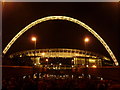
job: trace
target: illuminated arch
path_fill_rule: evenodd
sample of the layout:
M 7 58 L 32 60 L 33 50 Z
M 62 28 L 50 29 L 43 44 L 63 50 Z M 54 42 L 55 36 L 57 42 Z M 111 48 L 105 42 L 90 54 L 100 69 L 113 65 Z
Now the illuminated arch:
M 118 63 L 116 58 L 111 50 L 104 40 L 97 34 L 94 30 L 84 23 L 76 19 L 70 17 L 64 16 L 47 16 L 49 17 L 45 17 L 37 20 L 31 23 L 21 30 L 8 44 L 3 51 L 3 54 L 7 54 L 6 53 L 15 41 L 25 32 L 29 29 L 37 24 L 38 24 L 45 21 L 52 20 L 65 20 L 73 22 L 83 27 L 93 34 L 102 44 L 108 52 L 111 57 L 113 60 L 116 66 L 118 66 Z

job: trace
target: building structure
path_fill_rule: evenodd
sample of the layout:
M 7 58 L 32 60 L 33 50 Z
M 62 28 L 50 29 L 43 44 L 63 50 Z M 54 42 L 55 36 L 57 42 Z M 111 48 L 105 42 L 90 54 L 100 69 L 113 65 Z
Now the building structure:
M 32 60 L 34 65 L 37 66 L 42 67 L 46 67 L 50 69 L 68 69 L 80 67 L 80 68 L 84 68 L 86 64 L 86 67 L 96 67 L 109 66 L 113 66 L 114 64 L 111 60 L 111 59 L 107 57 L 93 52 L 81 50 L 75 49 L 58 48 L 53 48 L 51 49 L 40 49 L 30 50 L 18 52 L 15 53 L 10 55 L 9 57 L 12 59 L 17 58 L 23 58 L 28 57 Z M 86 58 L 86 63 L 85 61 Z

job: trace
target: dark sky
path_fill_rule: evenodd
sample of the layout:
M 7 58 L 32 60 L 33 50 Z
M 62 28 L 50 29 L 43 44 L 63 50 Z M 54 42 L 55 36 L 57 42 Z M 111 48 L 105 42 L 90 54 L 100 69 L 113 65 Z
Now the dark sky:
M 110 47 L 113 52 L 117 58 L 118 59 L 120 60 L 119 55 L 119 42 L 120 42 L 118 30 L 119 28 L 119 22 L 118 24 L 119 16 L 119 3 L 92 3 L 84 3 L 80 2 L 74 3 L 46 3 L 39 2 L 25 3 L 16 3 L 10 2 L 8 3 L 4 3 L 2 17 L 2 23 L 3 27 L 2 36 L 3 41 L 2 42 L 3 44 L 2 48 L 4 49 L 5 47 L 12 38 L 23 28 L 27 25 L 36 20 L 47 16 L 58 15 L 67 16 L 75 18 L 83 22 L 95 30 L 106 42 Z M 7 53 L 8 54 L 24 50 L 34 49 L 34 43 L 30 40 L 32 35 L 37 37 L 37 48 L 67 48 L 80 49 L 84 50 L 84 43 L 83 39 L 87 36 L 90 38 L 90 42 L 87 45 L 87 50 L 91 51 L 110 57 L 106 50 L 105 49 L 102 45 L 92 34 L 82 27 L 78 25 L 68 21 L 55 20 L 53 21 L 47 21 L 39 24 L 33 27 L 23 34 L 12 46 Z

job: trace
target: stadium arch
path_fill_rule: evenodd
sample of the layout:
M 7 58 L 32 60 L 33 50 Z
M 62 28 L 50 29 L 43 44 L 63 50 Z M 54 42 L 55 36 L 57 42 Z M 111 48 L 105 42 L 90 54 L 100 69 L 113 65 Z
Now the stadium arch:
M 105 48 L 113 60 L 116 66 L 118 66 L 118 62 L 115 56 L 107 44 L 94 30 L 84 23 L 79 20 L 66 16 L 46 16 L 48 17 L 44 17 L 33 22 L 28 25 L 24 28 L 18 33 L 13 37 L 13 38 L 8 44 L 3 51 L 3 54 L 6 54 L 9 49 L 12 45 L 21 35 L 32 27 L 36 25 L 45 21 L 52 20 L 65 20 L 70 21 L 79 25 L 83 27 L 93 34 L 101 43 Z

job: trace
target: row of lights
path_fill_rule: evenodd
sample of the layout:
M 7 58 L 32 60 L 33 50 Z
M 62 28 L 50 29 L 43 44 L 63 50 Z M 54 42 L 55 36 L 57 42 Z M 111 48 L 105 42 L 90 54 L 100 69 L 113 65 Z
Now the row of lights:
M 33 65 L 41 64 L 42 63 L 38 63 L 36 64 L 36 63 Z M 59 63 L 60 67 L 62 64 L 63 63 Z M 50 64 L 53 65 L 53 63 Z
M 57 75 L 49 74 L 45 74 L 42 76 L 41 77 L 41 73 L 39 73 L 39 78 L 45 78 L 43 77 L 52 78 L 63 78 L 63 79 L 71 77 L 72 78 L 74 78 L 74 75 L 66 75 L 68 74 L 62 75 Z M 78 76 L 78 78 L 84 78 L 84 74 L 82 72 L 82 75 Z M 37 75 L 36 77 L 37 73 L 36 72 L 33 76 L 33 78 L 37 78 Z M 88 78 L 91 79 L 93 77 L 89 74 L 88 73 Z M 97 77 L 97 79 L 101 80 L 105 80 L 101 77 Z M 25 77 L 27 76 L 23 76 L 23 79 L 27 78 Z M 30 78 L 32 76 L 29 75 L 28 77 Z
M 97 66 L 95 65 L 90 66 L 93 68 L 97 68 Z M 59 63 L 60 67 L 62 64 L 63 63 Z M 73 68 L 74 66 L 75 65 L 70 66 Z M 86 65 L 86 67 L 89 67 L 89 65 Z M 38 65 L 36 63 L 33 65 Z M 39 66 L 41 63 L 38 63 Z M 50 64 L 53 65 L 53 63 Z M 83 65 L 84 65 L 84 64 L 83 63 Z M 57 68 L 57 67 L 56 66 L 56 68 Z

